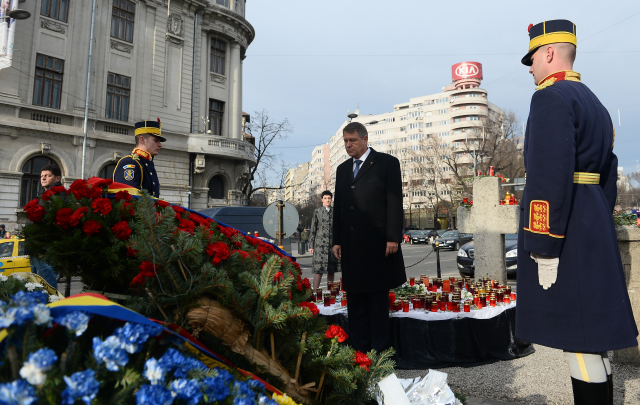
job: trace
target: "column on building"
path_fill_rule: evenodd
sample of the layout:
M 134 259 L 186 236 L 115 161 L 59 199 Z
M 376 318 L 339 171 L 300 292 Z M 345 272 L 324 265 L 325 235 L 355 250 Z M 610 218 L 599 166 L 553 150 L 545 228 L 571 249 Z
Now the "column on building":
M 230 97 L 231 103 L 228 116 L 230 121 L 229 129 L 230 129 L 229 137 L 240 140 L 242 137 L 241 118 L 242 114 L 242 89 L 241 85 L 242 75 L 242 68 L 240 44 L 233 39 L 230 43 L 230 50 L 231 66 L 229 80 L 230 78 Z

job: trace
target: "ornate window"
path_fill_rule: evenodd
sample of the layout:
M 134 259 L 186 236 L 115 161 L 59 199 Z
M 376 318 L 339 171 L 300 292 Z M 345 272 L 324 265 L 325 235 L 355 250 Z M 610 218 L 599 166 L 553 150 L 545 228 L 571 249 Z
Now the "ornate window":
M 211 43 L 210 60 L 210 71 L 221 75 L 225 75 L 225 63 L 226 47 L 226 43 L 218 39 L 213 38 Z
M 41 7 L 41 15 L 64 22 L 67 22 L 68 12 L 68 6 L 69 0 L 43 0 Z
M 219 176 L 215 176 L 210 179 L 208 186 L 208 190 L 209 188 L 208 194 L 209 198 L 216 199 L 224 199 L 224 186 L 222 178 Z
M 106 108 L 105 113 L 105 117 L 122 121 L 128 121 L 128 112 L 130 97 L 131 80 L 129 77 L 118 75 L 110 72 L 108 75 Z
M 24 207 L 28 202 L 37 197 L 40 186 L 40 179 L 41 169 L 48 164 L 56 164 L 52 159 L 42 156 L 36 156 L 25 163 L 22 168 L 23 175 L 22 177 L 20 193 L 20 207 Z
M 212 99 L 209 99 L 209 129 L 213 135 L 222 135 L 222 128 L 224 108 L 224 102 Z
M 135 5 L 133 2 L 126 0 L 113 0 L 111 31 L 111 36 L 118 39 L 129 42 L 133 42 L 133 34 L 135 10 Z
M 34 87 L 33 104 L 56 109 L 60 108 L 63 78 L 64 61 L 62 60 L 38 54 L 36 57 L 36 63 Z
M 98 175 L 98 177 L 105 179 L 113 179 L 113 173 L 116 167 L 116 163 L 110 163 L 103 167 L 100 171 Z

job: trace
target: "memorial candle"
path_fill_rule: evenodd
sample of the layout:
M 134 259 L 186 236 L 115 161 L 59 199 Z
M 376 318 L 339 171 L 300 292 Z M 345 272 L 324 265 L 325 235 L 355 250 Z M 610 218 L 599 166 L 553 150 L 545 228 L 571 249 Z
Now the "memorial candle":
M 471 308 L 470 301 L 465 301 L 464 304 L 464 312 L 470 312 Z
M 431 303 L 430 309 L 431 307 L 431 312 L 437 312 L 438 310 L 438 302 L 434 300 Z
M 446 311 L 446 302 L 442 301 L 440 301 L 439 304 L 439 309 L 442 311 Z
M 510 297 L 511 301 L 516 301 L 516 292 L 511 292 Z
M 410 286 L 414 286 L 415 284 L 415 277 L 410 277 L 409 282 Z
M 488 175 L 490 176 L 494 176 L 494 172 L 495 168 L 493 166 L 489 166 L 489 168 Z
M 509 296 L 505 294 L 503 300 L 503 301 L 505 304 L 509 304 L 511 303 L 510 298 Z
M 323 298 L 323 292 L 322 288 L 317 288 L 316 291 L 316 301 L 318 302 L 322 302 Z
M 343 294 L 341 300 L 341 305 L 342 307 L 347 306 L 347 296 L 346 292 L 343 292 Z
M 496 305 L 496 298 L 495 294 L 492 294 L 490 297 L 490 305 L 491 307 L 495 307 Z
M 329 292 L 325 292 L 324 295 L 324 307 L 327 307 L 331 305 L 331 296 Z
M 394 290 L 390 290 L 389 293 L 388 297 L 389 303 L 389 307 L 391 308 L 393 304 L 396 300 L 396 295 Z
M 405 300 L 402 304 L 403 312 L 409 312 L 409 301 Z

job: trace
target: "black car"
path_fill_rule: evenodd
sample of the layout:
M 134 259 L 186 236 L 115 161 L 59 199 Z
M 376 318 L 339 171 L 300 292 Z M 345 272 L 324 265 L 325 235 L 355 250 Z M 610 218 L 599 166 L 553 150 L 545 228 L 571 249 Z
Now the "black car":
M 468 276 L 474 279 L 474 272 L 475 268 L 474 263 L 474 244 L 473 241 L 464 245 L 459 249 L 457 257 L 457 264 L 459 272 L 462 277 Z M 505 237 L 505 248 L 507 272 L 507 277 L 515 279 L 517 274 L 517 247 L 518 243 L 517 238 L 517 234 L 507 234 Z
M 412 244 L 424 243 L 428 243 L 428 231 L 415 230 L 408 232 L 409 239 L 409 243 Z
M 473 240 L 473 234 L 461 233 L 457 230 L 450 230 L 443 233 L 440 237 L 436 239 L 432 242 L 432 246 L 435 246 L 435 242 L 439 242 L 439 247 L 442 248 L 455 250 L 459 250 L 461 246 L 468 242 Z

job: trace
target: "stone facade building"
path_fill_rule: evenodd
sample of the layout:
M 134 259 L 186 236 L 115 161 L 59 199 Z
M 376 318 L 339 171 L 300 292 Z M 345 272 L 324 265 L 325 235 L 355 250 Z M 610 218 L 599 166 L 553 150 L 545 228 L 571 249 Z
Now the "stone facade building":
M 133 124 L 137 121 L 161 119 L 163 135 L 167 140 L 155 161 L 161 184 L 160 198 L 196 209 L 228 205 L 241 205 L 244 201 L 240 191 L 248 176 L 249 168 L 255 164 L 253 145 L 244 139 L 242 105 L 242 66 L 247 48 L 255 36 L 254 29 L 244 17 L 246 0 L 170 0 L 170 8 L 165 0 L 97 0 L 89 97 L 88 141 L 86 147 L 85 170 L 82 174 L 84 122 L 92 1 L 68 0 L 33 0 L 20 5 L 32 14 L 31 18 L 18 22 L 12 66 L 0 71 L 0 220 L 10 231 L 17 227 L 17 212 L 38 192 L 40 167 L 52 161 L 61 167 L 64 185 L 68 186 L 76 179 L 97 176 L 110 178 L 115 164 L 120 157 L 129 154 L 134 146 Z

